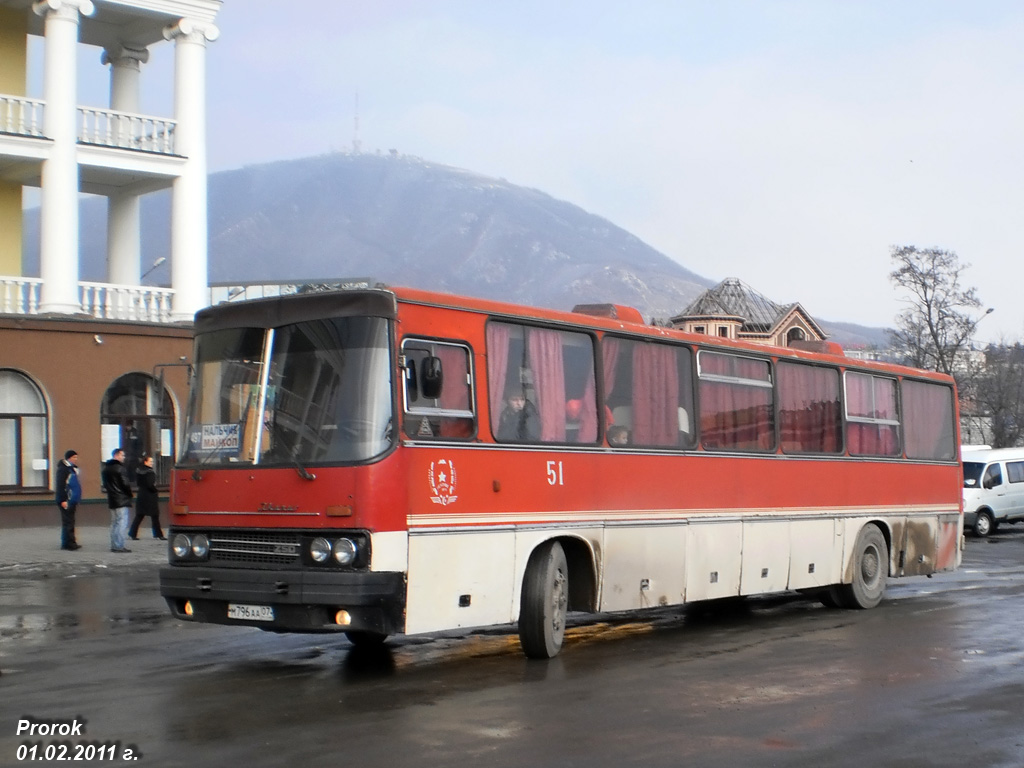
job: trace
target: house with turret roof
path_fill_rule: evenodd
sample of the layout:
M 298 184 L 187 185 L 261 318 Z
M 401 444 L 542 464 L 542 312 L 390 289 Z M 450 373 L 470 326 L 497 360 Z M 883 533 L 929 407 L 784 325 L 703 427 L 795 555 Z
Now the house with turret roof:
M 777 346 L 797 346 L 811 342 L 823 342 L 827 335 L 809 313 L 798 303 L 781 305 L 764 296 L 737 278 L 727 278 L 716 286 L 704 292 L 681 313 L 670 320 L 671 326 L 684 331 Z

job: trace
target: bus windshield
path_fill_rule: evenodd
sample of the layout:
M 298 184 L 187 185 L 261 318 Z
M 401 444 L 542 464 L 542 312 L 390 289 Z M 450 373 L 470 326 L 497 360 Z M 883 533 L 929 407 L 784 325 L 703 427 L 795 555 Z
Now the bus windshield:
M 969 488 L 979 487 L 981 479 L 982 473 L 985 467 L 985 463 L 973 462 L 963 462 L 964 482 L 964 487 Z
M 372 317 L 345 317 L 313 320 L 272 328 L 230 328 L 196 335 L 195 372 L 186 420 L 186 435 L 180 460 L 183 464 L 218 465 L 293 465 L 365 462 L 384 452 L 392 443 L 392 402 L 387 319 Z

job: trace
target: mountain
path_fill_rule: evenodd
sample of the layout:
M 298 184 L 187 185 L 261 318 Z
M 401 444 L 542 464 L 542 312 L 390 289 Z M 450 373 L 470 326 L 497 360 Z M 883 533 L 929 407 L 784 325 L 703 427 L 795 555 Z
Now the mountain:
M 369 276 L 388 283 L 562 309 L 581 303 L 619 303 L 637 307 L 647 317 L 666 318 L 680 311 L 711 283 L 604 219 L 538 191 L 407 156 L 356 155 L 340 153 L 217 172 L 209 177 L 209 281 L 310 281 Z M 105 280 L 106 205 L 102 199 L 89 199 L 81 205 L 82 280 Z M 169 256 L 169 192 L 142 198 L 143 263 Z M 39 247 L 28 240 L 39 226 L 26 221 L 26 273 L 39 272 L 29 258 Z M 168 263 L 153 271 L 148 283 L 168 283 Z
M 372 277 L 387 283 L 563 309 L 582 303 L 616 303 L 637 307 L 647 319 L 664 319 L 680 313 L 712 282 L 688 270 L 611 222 L 539 191 L 409 156 L 334 153 L 322 156 L 264 164 L 210 175 L 208 185 L 209 219 L 209 278 L 211 282 L 327 282 L 347 277 Z M 80 207 L 81 280 L 106 281 L 106 202 L 101 198 L 86 198 Z M 170 255 L 170 193 L 165 191 L 142 198 L 143 266 Z M 832 338 L 847 347 L 885 346 L 884 330 L 819 320 Z M 38 209 L 26 211 L 24 257 L 25 274 L 38 274 Z M 148 284 L 169 284 L 169 260 L 149 275 Z
M 873 349 L 884 350 L 890 346 L 889 329 L 884 328 L 864 326 L 851 323 L 820 321 L 821 328 L 827 333 L 830 340 L 840 343 L 845 349 Z

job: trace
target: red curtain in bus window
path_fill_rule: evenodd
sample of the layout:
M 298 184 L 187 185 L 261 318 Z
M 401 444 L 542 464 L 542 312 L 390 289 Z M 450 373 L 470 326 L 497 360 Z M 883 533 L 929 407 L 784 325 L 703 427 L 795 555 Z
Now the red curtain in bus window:
M 577 441 L 581 443 L 592 443 L 596 441 L 598 426 L 596 404 L 596 384 L 592 368 L 591 373 L 586 383 L 582 400 Z
M 777 367 L 781 444 L 783 452 L 837 452 L 841 450 L 842 440 L 839 382 L 838 370 L 790 363 L 780 361 Z
M 767 362 L 715 353 L 700 353 L 701 376 L 716 375 L 737 379 L 737 381 L 716 381 L 700 380 L 700 402 L 702 441 L 705 448 L 740 450 L 771 450 L 775 446 L 772 390 L 770 386 L 758 386 L 752 382 L 770 382 L 770 370 Z
M 622 341 L 618 339 L 606 337 L 602 342 L 603 376 L 604 390 L 607 397 L 614 389 L 616 378 L 616 367 L 620 351 L 623 345 Z
M 556 331 L 531 328 L 528 332 L 528 343 L 530 367 L 533 372 L 537 403 L 541 424 L 541 434 L 540 438 L 542 442 L 563 442 L 566 438 L 566 403 L 564 365 L 561 335 Z
M 897 417 L 895 380 L 857 373 L 846 372 L 847 413 L 850 420 L 847 429 L 850 454 L 885 456 L 897 455 L 899 450 L 897 425 L 854 421 L 858 418 L 896 421 Z
M 471 411 L 470 392 L 468 381 L 468 362 L 467 353 L 463 348 L 445 345 L 437 345 L 434 352 L 441 361 L 444 378 L 439 404 L 442 409 Z M 473 431 L 473 419 L 464 417 L 442 417 L 440 423 L 440 436 L 445 437 L 470 437 Z
M 679 418 L 678 414 L 679 396 L 678 368 L 674 349 L 664 345 L 645 343 L 635 343 L 633 351 L 633 399 L 632 403 L 633 423 L 633 442 L 639 445 L 662 446 L 676 446 L 679 435 Z
M 946 386 L 908 380 L 903 380 L 902 385 L 902 400 L 903 406 L 905 451 L 909 458 L 930 459 L 955 459 L 955 443 L 953 425 L 952 390 Z
M 496 434 L 498 429 L 498 422 L 502 414 L 504 403 L 504 386 L 509 363 L 508 358 L 510 343 L 511 330 L 509 326 L 491 322 L 487 327 L 488 400 L 492 433 Z

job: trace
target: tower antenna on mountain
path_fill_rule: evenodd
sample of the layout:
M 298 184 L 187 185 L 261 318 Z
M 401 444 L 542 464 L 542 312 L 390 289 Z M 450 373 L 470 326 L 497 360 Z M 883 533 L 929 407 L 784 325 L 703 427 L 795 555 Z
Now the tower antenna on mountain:
M 360 126 L 359 119 L 359 95 L 356 91 L 355 96 L 354 129 L 352 145 L 353 154 L 360 154 L 361 150 L 361 141 L 359 135 L 359 130 Z

